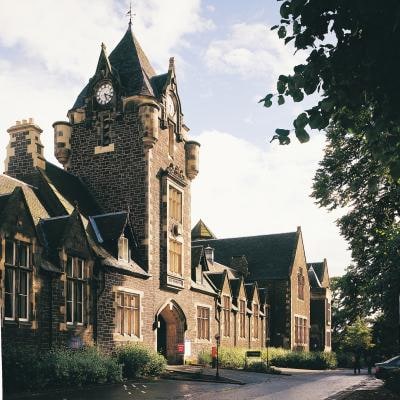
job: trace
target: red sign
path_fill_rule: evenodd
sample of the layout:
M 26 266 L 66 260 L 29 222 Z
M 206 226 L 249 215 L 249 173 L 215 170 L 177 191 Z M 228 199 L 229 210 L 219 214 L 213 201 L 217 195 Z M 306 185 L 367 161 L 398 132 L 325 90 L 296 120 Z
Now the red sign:
M 211 354 L 212 358 L 216 358 L 217 352 L 217 350 L 215 346 L 213 346 L 212 349 Z
M 184 343 L 178 343 L 177 346 L 177 353 L 184 353 Z

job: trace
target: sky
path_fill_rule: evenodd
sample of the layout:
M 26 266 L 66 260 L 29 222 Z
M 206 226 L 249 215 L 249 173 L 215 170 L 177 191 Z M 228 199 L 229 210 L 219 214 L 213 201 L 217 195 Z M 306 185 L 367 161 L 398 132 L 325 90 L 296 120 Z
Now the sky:
M 219 238 L 287 232 L 302 228 L 307 261 L 314 262 L 327 258 L 331 276 L 340 275 L 351 261 L 347 243 L 340 236 L 335 222 L 341 211 L 330 213 L 318 207 L 310 196 L 313 177 L 323 155 L 324 133 L 314 132 L 309 143 L 301 145 L 295 141 L 287 147 L 270 141 L 276 128 L 291 128 L 293 119 L 316 99 L 308 99 L 302 103 L 291 103 L 266 109 L 257 101 L 275 88 L 277 77 L 305 59 L 306 54 L 294 53 L 293 47 L 285 46 L 269 28 L 279 22 L 279 3 L 273 0 L 232 1 L 228 0 L 134 0 L 133 5 L 133 31 L 157 72 L 167 72 L 169 56 L 175 57 L 178 88 L 186 125 L 190 128 L 190 136 L 201 143 L 200 172 L 192 185 L 192 220 L 193 226 L 200 217 Z M 15 121 L 32 117 L 43 130 L 41 137 L 46 158 L 54 164 L 52 122 L 64 119 L 80 91 L 94 73 L 102 41 L 110 53 L 127 30 L 129 1 L 125 0 L 36 0 L 0 1 L 0 77 L 1 99 L 0 128 L 0 161 L 4 160 L 9 137 L 7 130 Z M 1 162 L 0 173 L 5 170 Z

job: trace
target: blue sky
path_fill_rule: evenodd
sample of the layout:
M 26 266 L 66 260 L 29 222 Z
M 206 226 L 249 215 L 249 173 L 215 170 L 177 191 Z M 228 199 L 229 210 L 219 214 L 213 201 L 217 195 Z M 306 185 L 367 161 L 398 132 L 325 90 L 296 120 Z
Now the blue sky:
M 284 45 L 269 28 L 279 21 L 279 3 L 273 0 L 230 1 L 174 0 L 137 0 L 133 2 L 134 13 L 133 30 L 156 70 L 161 73 L 167 70 L 169 56 L 175 56 L 179 89 L 186 124 L 190 127 L 191 136 L 202 143 L 200 173 L 193 184 L 192 208 L 193 225 L 200 216 L 219 237 L 227 237 L 291 231 L 302 225 L 307 261 L 317 261 L 327 257 L 332 275 L 341 274 L 350 260 L 350 256 L 334 222 L 340 212 L 332 214 L 317 208 L 310 197 L 312 180 L 318 162 L 323 156 L 324 134 L 314 133 L 309 144 L 301 145 L 297 143 L 283 147 L 269 141 L 275 129 L 291 127 L 293 117 L 311 102 L 296 104 L 289 102 L 284 106 L 265 109 L 256 102 L 274 88 L 277 76 L 303 60 L 305 56 Z M 4 0 L 0 6 L 0 86 L 2 90 L 2 111 L 0 119 L 0 159 L 4 160 L 8 136 L 6 129 L 17 120 L 33 117 L 43 130 L 42 139 L 47 159 L 54 162 L 51 123 L 64 118 L 79 92 L 95 70 L 101 42 L 105 43 L 110 53 L 125 32 L 128 20 L 125 14 L 129 7 L 129 1 L 99 0 L 95 2 L 87 0 L 20 0 L 16 2 Z

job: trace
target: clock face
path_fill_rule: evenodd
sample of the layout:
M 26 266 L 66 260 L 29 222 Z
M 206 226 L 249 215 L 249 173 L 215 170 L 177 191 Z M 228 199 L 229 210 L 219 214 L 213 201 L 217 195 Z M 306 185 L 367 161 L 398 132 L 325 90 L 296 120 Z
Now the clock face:
M 112 83 L 104 83 L 97 89 L 96 94 L 96 99 L 99 104 L 104 105 L 110 102 L 113 96 L 114 92 L 113 88 L 111 84 Z

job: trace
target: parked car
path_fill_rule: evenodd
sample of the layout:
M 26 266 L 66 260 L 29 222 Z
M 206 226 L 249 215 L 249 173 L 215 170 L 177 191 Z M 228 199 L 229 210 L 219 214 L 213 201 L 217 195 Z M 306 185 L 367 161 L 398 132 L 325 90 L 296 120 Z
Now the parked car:
M 399 355 L 380 363 L 376 363 L 375 366 L 376 370 L 375 371 L 375 377 L 380 379 L 384 379 L 387 378 L 390 372 L 396 370 L 400 370 L 400 355 Z

